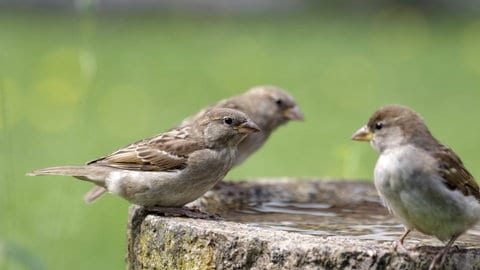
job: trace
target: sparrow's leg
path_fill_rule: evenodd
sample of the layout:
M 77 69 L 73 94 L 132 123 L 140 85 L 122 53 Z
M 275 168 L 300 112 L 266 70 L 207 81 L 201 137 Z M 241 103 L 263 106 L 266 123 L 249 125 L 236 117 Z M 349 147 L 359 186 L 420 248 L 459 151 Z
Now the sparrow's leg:
M 410 229 L 405 228 L 405 232 L 404 233 L 399 240 L 394 241 L 392 246 L 394 251 L 398 251 L 400 249 L 401 252 L 405 252 L 407 251 L 403 244 L 404 241 L 407 236 L 411 231 Z
M 447 254 L 450 248 L 458 237 L 460 236 L 458 235 L 453 235 L 447 244 L 444 248 L 441 253 L 437 254 L 432 261 L 429 267 L 429 270 L 432 270 L 436 268 L 437 266 L 440 267 L 444 264 L 446 257 Z M 437 265 L 437 263 L 440 259 L 440 261 Z
M 156 206 L 152 207 L 145 208 L 150 212 L 168 217 L 185 217 L 201 219 L 218 220 L 223 219 L 219 215 L 207 213 L 202 211 L 196 207 L 177 207 L 179 208 L 173 207 L 163 207 Z

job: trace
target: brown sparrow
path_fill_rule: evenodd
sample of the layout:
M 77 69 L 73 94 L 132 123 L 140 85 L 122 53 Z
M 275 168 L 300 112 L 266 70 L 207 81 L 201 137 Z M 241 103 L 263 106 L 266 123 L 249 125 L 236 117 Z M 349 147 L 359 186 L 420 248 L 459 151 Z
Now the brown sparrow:
M 238 153 L 233 166 L 238 166 L 257 150 L 262 147 L 274 130 L 292 120 L 302 121 L 304 118 L 294 98 L 287 91 L 275 86 L 256 86 L 242 94 L 225 99 L 202 110 L 195 115 L 188 118 L 183 121 L 179 126 L 188 125 L 213 108 L 229 108 L 239 110 L 247 114 L 260 128 L 261 132 L 248 135 L 238 146 Z
M 450 149 L 433 137 L 421 116 L 414 111 L 406 107 L 398 105 L 388 105 L 374 112 L 367 124 L 361 128 L 352 136 L 352 140 L 368 141 L 380 154 L 374 170 L 374 181 L 379 194 L 389 211 L 399 219 L 405 227 L 405 232 L 398 242 L 394 243 L 394 248 L 403 247 L 403 242 L 410 231 L 417 230 L 425 234 L 434 236 L 444 242 L 448 241 L 443 251 L 436 256 L 430 265 L 430 270 L 444 263 L 447 252 L 457 238 L 476 223 L 480 216 L 480 190 L 474 178 L 467 170 L 458 156 Z
M 46 168 L 30 172 L 28 176 L 49 175 L 66 175 L 94 183 L 112 193 L 120 196 L 132 203 L 148 207 L 180 207 L 200 197 L 222 179 L 233 166 L 239 142 L 248 134 L 260 131 L 256 124 L 244 113 L 233 109 L 220 108 L 211 110 L 190 124 L 153 137 L 138 141 L 101 158 L 94 160 L 83 166 L 66 166 Z
M 245 93 L 222 100 L 200 111 L 196 114 L 184 120 L 179 126 L 191 125 L 204 115 L 205 113 L 214 108 L 229 108 L 238 110 L 247 114 L 260 128 L 261 132 L 250 134 L 239 144 L 237 155 L 234 162 L 234 166 L 238 166 L 263 145 L 275 129 L 291 120 L 303 120 L 303 116 L 294 99 L 290 94 L 278 87 L 272 86 L 258 86 L 252 88 Z M 97 185 L 84 195 L 85 202 L 92 202 L 103 194 L 107 190 Z

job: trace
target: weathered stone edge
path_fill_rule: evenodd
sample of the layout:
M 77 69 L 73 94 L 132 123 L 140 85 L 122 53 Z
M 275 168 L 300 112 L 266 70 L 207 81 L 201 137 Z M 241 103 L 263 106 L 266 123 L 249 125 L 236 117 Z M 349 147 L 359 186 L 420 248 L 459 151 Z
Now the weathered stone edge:
M 130 213 L 127 264 L 127 269 L 423 269 L 427 268 L 434 255 L 442 247 L 423 247 L 412 250 L 408 254 L 392 252 L 390 244 L 373 241 L 351 239 L 344 237 L 325 237 L 304 235 L 271 229 L 259 228 L 231 222 L 203 220 L 183 218 L 167 218 L 147 214 L 142 208 L 131 206 Z M 450 252 L 444 269 L 480 269 L 480 249 L 458 249 Z M 284 185 L 291 185 L 289 181 L 262 181 L 257 182 L 260 186 L 268 186 L 272 184 L 280 188 Z M 245 192 L 242 188 L 249 189 L 255 183 L 237 183 L 232 186 L 239 192 Z M 296 185 L 330 185 L 336 183 L 320 181 L 307 181 Z M 359 186 L 365 186 L 364 192 L 370 194 L 368 184 L 360 183 Z

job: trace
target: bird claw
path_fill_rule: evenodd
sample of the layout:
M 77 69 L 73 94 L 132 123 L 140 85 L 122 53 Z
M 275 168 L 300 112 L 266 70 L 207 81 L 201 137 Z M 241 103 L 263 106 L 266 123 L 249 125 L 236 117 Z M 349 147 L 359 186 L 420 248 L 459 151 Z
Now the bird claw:
M 449 250 L 452 246 L 454 242 L 458 237 L 458 235 L 454 235 L 447 244 L 444 248 L 443 251 L 437 254 L 432 261 L 429 267 L 429 270 L 439 269 L 443 266 L 447 256 Z M 459 249 L 457 245 L 457 247 L 457 252 Z
M 411 229 L 407 229 L 405 226 L 405 230 L 404 233 L 400 238 L 400 239 L 393 242 L 392 245 L 393 250 L 396 252 L 408 253 L 408 250 L 404 247 L 403 243 L 405 239 L 409 234 L 411 231 Z
M 146 208 L 148 212 L 155 213 L 155 214 L 167 217 L 185 217 L 198 219 L 215 220 L 222 220 L 221 216 L 217 214 L 213 214 L 207 213 L 202 211 L 196 207 L 181 207 L 177 208 L 173 207 L 160 207 L 156 206 L 154 207 L 150 207 Z
M 433 270 L 441 267 L 443 264 L 445 260 L 446 254 L 440 253 L 436 255 L 430 264 L 428 270 Z M 440 263 L 438 263 L 438 261 L 440 258 Z
M 394 242 L 393 240 L 392 247 L 395 252 L 405 253 L 409 252 L 408 251 L 401 242 L 402 241 L 396 240 Z

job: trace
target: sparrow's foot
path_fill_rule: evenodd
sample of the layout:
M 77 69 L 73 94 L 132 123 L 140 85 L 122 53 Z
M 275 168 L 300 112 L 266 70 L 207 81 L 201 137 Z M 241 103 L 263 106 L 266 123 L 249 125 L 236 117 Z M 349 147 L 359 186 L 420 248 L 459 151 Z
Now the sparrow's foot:
M 395 252 L 404 253 L 408 253 L 408 251 L 405 247 L 401 241 L 397 240 L 396 240 L 392 242 L 392 247 Z
M 437 254 L 432 261 L 429 266 L 428 270 L 431 270 L 440 269 L 443 264 L 445 260 L 445 256 L 443 256 L 447 254 L 443 254 L 443 252 L 438 254 Z
M 429 270 L 440 269 L 443 265 L 444 263 L 449 250 L 452 246 L 454 242 L 458 237 L 460 235 L 453 235 L 447 244 L 442 251 L 435 256 L 431 263 L 429 267 Z
M 405 228 L 404 234 L 403 234 L 399 240 L 397 240 L 392 243 L 392 247 L 395 252 L 401 252 L 406 253 L 409 251 L 404 247 L 403 243 L 405 239 L 411 231 L 410 229 Z
M 202 211 L 196 207 L 177 207 L 179 208 L 173 207 L 163 207 L 155 206 L 146 208 L 148 212 L 154 213 L 160 215 L 167 217 L 186 217 L 199 219 L 216 220 L 222 220 L 221 216 L 214 214 L 207 213 Z

